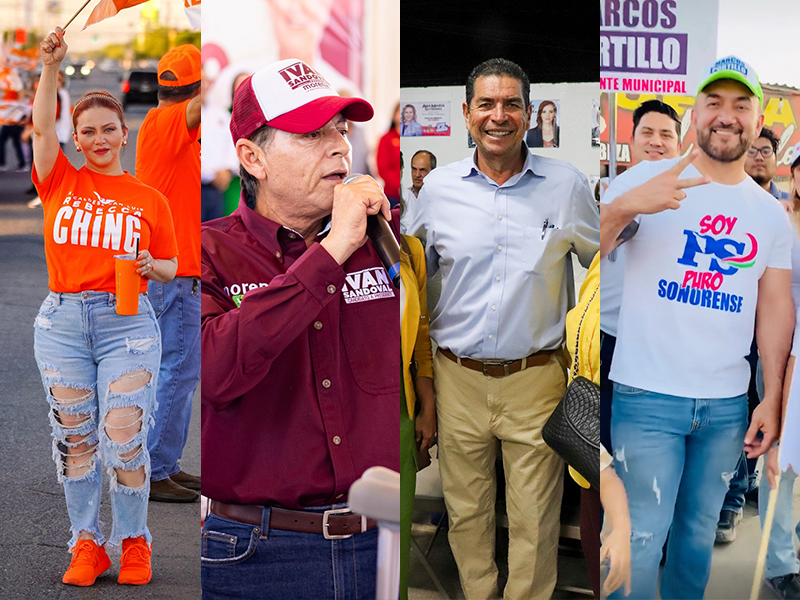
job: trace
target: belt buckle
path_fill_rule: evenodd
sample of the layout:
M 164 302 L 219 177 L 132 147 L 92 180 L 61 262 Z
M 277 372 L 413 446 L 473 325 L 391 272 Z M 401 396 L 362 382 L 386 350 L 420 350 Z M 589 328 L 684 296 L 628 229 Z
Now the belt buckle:
M 505 361 L 491 362 L 487 361 L 483 362 L 483 366 L 482 371 L 485 376 L 490 376 L 487 372 L 487 367 L 494 366 L 502 366 L 504 370 L 503 378 L 509 375 L 509 366 L 515 362 L 514 360 Z
M 340 539 L 345 539 L 350 537 L 354 534 L 334 535 L 328 533 L 328 529 L 329 525 L 328 521 L 330 514 L 335 514 L 352 513 L 352 510 L 348 507 L 345 508 L 325 510 L 323 514 L 322 527 L 322 531 L 324 538 L 329 540 Z M 366 519 L 362 514 L 361 521 L 362 528 L 361 532 L 366 531 Z

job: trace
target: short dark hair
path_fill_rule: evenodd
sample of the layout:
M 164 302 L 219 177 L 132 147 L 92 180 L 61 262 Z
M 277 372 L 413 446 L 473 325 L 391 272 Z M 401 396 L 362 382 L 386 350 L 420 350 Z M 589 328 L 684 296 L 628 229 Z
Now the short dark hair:
M 199 81 L 194 83 L 182 86 L 165 86 L 159 83 L 158 86 L 158 100 L 181 102 L 192 98 L 200 87 L 201 82 Z M 177 81 L 177 78 L 173 72 L 168 70 L 163 72 L 159 78 L 168 81 Z
M 779 143 L 779 140 L 775 133 L 769 127 L 763 126 L 760 133 L 759 132 L 758 138 L 763 138 L 767 139 L 770 143 L 773 149 L 773 153 L 777 155 Z
M 241 164 L 239 170 L 240 181 L 246 204 L 249 208 L 254 209 L 256 204 L 257 192 L 259 183 L 257 178 L 251 175 Z M 274 135 L 276 129 L 267 125 L 265 125 L 253 133 L 248 139 L 255 144 L 264 150 L 266 150 Z
M 474 88 L 476 80 L 480 77 L 493 76 L 505 76 L 517 79 L 521 84 L 525 110 L 530 106 L 530 81 L 526 73 L 520 66 L 513 62 L 502 58 L 494 58 L 483 62 L 473 69 L 468 78 L 466 86 L 466 101 L 468 109 L 474 96 Z
M 676 134 L 680 140 L 681 132 L 681 121 L 675 109 L 670 105 L 659 100 L 649 100 L 644 102 L 634 111 L 633 120 L 633 135 L 635 135 L 637 129 L 640 121 L 644 115 L 653 112 L 664 114 L 671 118 L 675 123 Z
M 424 154 L 428 155 L 430 163 L 430 169 L 432 170 L 436 168 L 437 162 L 436 156 L 431 152 L 427 150 L 418 150 L 412 157 L 412 162 L 415 157 L 420 154 Z

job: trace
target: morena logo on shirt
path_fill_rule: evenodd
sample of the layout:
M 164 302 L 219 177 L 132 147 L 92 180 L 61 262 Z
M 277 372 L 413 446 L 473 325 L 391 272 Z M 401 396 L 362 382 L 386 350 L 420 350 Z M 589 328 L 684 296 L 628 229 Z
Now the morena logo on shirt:
M 293 91 L 299 87 L 305 90 L 317 89 L 322 87 L 331 88 L 327 81 L 310 67 L 302 62 L 297 62 L 279 71 L 279 73 L 288 84 Z
M 395 296 L 392 286 L 385 268 L 381 267 L 373 267 L 356 272 L 347 274 L 345 280 L 342 290 L 345 301 L 347 304 L 364 302 L 384 298 L 390 298 Z
M 682 282 L 660 280 L 658 286 L 658 296 L 671 301 L 676 301 L 711 309 L 730 312 L 742 312 L 743 296 L 720 291 L 727 277 L 733 276 L 741 270 L 754 266 L 759 244 L 751 233 L 745 233 L 745 239 L 731 237 L 738 218 L 721 215 L 706 215 L 699 221 L 699 231 L 683 230 L 686 239 L 682 255 L 677 259 L 677 263 L 692 268 L 685 270 Z
M 103 198 L 95 191 L 95 198 L 73 196 L 71 192 L 63 201 L 55 216 L 53 227 L 53 239 L 56 244 L 69 244 L 79 246 L 100 247 L 117 251 L 135 252 L 135 239 L 141 235 L 141 225 L 142 209 L 124 204 L 116 200 Z
M 247 283 L 244 282 L 230 285 L 230 287 L 226 286 L 223 289 L 226 294 L 230 296 L 233 302 L 239 307 L 244 297 L 249 291 L 260 288 L 268 287 L 268 283 Z

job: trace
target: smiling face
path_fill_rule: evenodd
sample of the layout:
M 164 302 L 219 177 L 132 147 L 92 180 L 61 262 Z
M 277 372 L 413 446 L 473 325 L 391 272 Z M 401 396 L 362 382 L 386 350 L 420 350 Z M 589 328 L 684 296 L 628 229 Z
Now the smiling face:
M 407 105 L 403 110 L 403 122 L 407 124 L 414 120 L 415 120 L 415 110 L 413 106 Z
M 673 158 L 679 155 L 679 143 L 675 121 L 666 114 L 653 111 L 643 114 L 633 134 L 631 152 L 634 163 L 657 160 L 664 158 Z
M 521 81 L 507 76 L 482 76 L 475 80 L 474 93 L 470 106 L 464 103 L 463 111 L 466 124 L 479 153 L 484 156 L 512 156 L 520 153 L 520 147 L 530 121 L 531 107 L 524 108 Z
M 763 122 L 758 100 L 749 89 L 742 84 L 732 80 L 719 80 L 708 85 L 697 97 L 692 117 L 693 124 L 696 130 L 698 145 L 709 157 L 720 162 L 735 162 L 743 156 L 756 138 Z
M 319 130 L 305 134 L 295 134 L 277 130 L 263 154 L 267 180 L 260 182 L 271 202 L 280 203 L 283 214 L 289 212 L 298 217 L 319 219 L 331 214 L 334 188 L 350 173 L 351 161 L 351 146 L 347 138 L 348 125 L 346 119 L 339 113 Z
M 76 129 L 73 135 L 76 146 L 80 148 L 86 158 L 88 168 L 98 172 L 121 170 L 119 162 L 119 155 L 123 142 L 127 142 L 128 128 L 122 126 L 118 114 L 113 110 L 103 107 L 92 107 L 82 112 L 77 119 Z

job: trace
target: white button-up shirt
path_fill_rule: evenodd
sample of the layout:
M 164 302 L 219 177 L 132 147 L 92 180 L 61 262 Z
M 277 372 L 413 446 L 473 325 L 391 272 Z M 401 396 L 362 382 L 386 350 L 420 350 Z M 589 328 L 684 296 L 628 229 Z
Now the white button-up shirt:
M 599 216 L 586 178 L 569 163 L 528 153 L 523 170 L 500 186 L 478 170 L 473 156 L 434 170 L 427 176 L 418 199 L 426 209 L 428 276 L 442 271 L 442 294 L 431 316 L 431 336 L 440 347 L 448 348 L 458 356 L 479 359 L 519 359 L 538 351 L 555 349 L 563 344 L 566 312 L 575 303 L 571 253 L 575 253 L 583 266 L 588 268 L 599 247 Z

